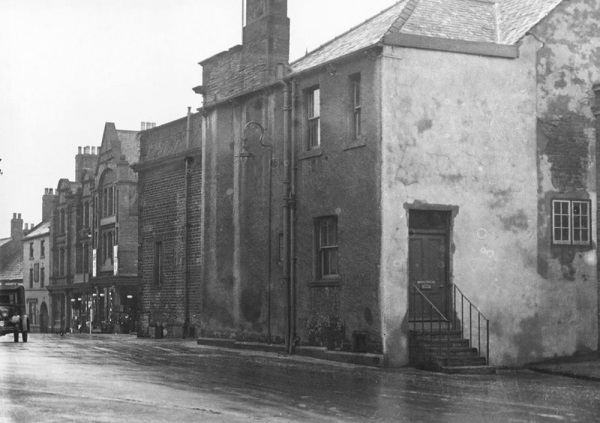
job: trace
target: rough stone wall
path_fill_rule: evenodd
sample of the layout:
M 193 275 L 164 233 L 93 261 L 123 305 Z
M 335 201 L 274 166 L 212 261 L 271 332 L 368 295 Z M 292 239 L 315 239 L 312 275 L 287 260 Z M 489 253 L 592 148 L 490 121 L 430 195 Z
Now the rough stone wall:
M 376 54 L 369 52 L 350 61 L 323 68 L 312 74 L 299 78 L 295 124 L 298 156 L 296 244 L 297 274 L 297 308 L 298 336 L 302 344 L 329 344 L 334 347 L 352 349 L 354 332 L 366 336 L 368 352 L 381 352 L 381 333 L 379 283 L 380 234 L 379 157 L 379 98 L 375 93 L 379 92 L 379 85 Z M 316 275 L 315 218 L 337 215 L 339 278 L 331 281 L 317 280 Z M 320 90 L 321 148 L 308 150 L 306 90 L 318 86 Z M 362 135 L 355 140 L 352 129 L 353 99 L 351 79 L 359 74 L 361 84 L 361 111 Z M 339 329 L 334 341 L 322 331 L 322 326 Z
M 282 162 L 281 157 L 283 134 L 282 92 L 265 90 L 235 103 L 208 110 L 205 122 L 205 142 L 203 147 L 204 189 L 204 232 L 203 299 L 202 336 L 236 338 L 242 340 L 267 341 L 270 332 L 272 342 L 282 342 L 285 327 L 284 312 L 284 286 L 281 282 L 281 268 L 278 259 L 278 241 L 281 230 L 281 200 Z M 265 130 L 263 142 L 273 147 L 272 185 L 269 189 L 269 150 L 261 147 L 256 133 L 248 138 L 248 151 L 252 157 L 240 159 L 243 126 L 250 121 L 258 122 Z M 268 225 L 269 193 L 271 191 L 271 229 Z M 269 240 L 271 240 L 271 257 L 268 253 Z M 271 280 L 267 279 L 269 266 L 271 270 Z

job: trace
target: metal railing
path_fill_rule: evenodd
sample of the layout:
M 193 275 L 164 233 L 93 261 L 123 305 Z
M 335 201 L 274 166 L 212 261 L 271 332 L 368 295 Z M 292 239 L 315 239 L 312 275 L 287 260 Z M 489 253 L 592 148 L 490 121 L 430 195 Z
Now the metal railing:
M 489 364 L 489 329 L 490 321 L 464 294 L 457 285 L 452 285 L 452 292 L 453 318 L 453 327 L 460 330 L 462 338 L 469 339 L 471 347 L 475 347 L 475 340 L 479 355 L 486 357 L 486 364 Z M 468 311 L 468 321 L 465 320 L 467 316 Z M 468 337 L 466 336 L 468 328 Z M 483 346 L 485 351 L 481 350 Z
M 409 325 L 411 330 L 426 335 L 420 340 L 429 340 L 432 348 L 449 351 L 452 346 L 451 335 L 460 333 L 461 339 L 467 339 L 471 348 L 477 347 L 478 354 L 486 359 L 486 364 L 489 364 L 489 319 L 482 314 L 479 310 L 463 293 L 456 285 L 452 286 L 448 303 L 449 317 L 442 313 L 420 289 L 416 284 L 412 284 L 409 317 Z

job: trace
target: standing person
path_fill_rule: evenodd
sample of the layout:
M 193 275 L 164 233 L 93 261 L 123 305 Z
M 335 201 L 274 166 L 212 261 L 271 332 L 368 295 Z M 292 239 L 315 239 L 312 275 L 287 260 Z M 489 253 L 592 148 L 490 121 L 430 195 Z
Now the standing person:
M 30 320 L 27 314 L 24 314 L 22 317 L 20 324 L 21 324 L 21 327 L 23 342 L 27 342 L 28 340 L 28 333 L 30 330 Z

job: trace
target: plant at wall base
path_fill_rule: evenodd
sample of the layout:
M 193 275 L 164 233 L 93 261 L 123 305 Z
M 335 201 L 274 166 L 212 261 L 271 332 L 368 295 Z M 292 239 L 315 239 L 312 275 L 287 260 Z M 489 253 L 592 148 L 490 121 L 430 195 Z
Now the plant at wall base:
M 344 344 L 346 328 L 345 322 L 336 315 L 329 316 L 321 313 L 318 313 L 310 318 L 307 325 L 308 333 L 308 344 L 315 346 L 325 346 L 329 349 L 341 349 L 343 342 Z

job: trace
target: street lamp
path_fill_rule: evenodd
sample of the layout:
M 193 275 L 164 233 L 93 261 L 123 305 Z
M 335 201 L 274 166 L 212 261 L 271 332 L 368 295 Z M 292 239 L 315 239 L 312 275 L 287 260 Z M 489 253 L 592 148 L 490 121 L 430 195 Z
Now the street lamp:
M 245 124 L 242 133 L 241 151 L 238 157 L 244 162 L 255 156 L 249 150 L 249 141 L 254 138 L 258 137 L 258 141 L 262 148 L 268 150 L 268 199 L 267 203 L 268 207 L 268 232 L 267 237 L 268 241 L 267 266 L 268 294 L 268 313 L 267 317 L 268 323 L 268 339 L 270 344 L 272 339 L 271 334 L 271 277 L 272 243 L 272 205 L 272 177 L 273 155 L 273 146 L 264 142 L 265 128 L 259 123 L 255 121 L 250 121 Z

